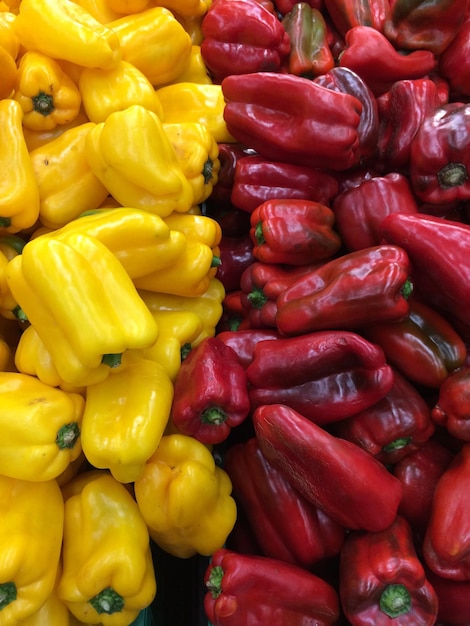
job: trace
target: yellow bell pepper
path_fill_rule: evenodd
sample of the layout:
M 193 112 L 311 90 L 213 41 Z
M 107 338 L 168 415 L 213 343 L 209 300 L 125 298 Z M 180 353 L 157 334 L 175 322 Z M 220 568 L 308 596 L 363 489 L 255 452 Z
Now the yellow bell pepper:
M 55 586 L 53 590 L 42 606 L 34 613 L 30 616 L 15 623 L 15 626 L 70 626 L 70 612 L 64 603 L 58 598 Z M 60 563 L 57 572 L 57 581 L 59 580 L 61 572 L 61 567 Z
M 0 528 L 0 550 L 2 557 L 0 564 L 0 626 L 14 626 L 39 610 L 53 591 L 58 571 L 63 533 L 64 513 L 64 504 L 61 490 L 55 480 L 38 482 L 16 479 L 0 474 L 0 500 L 2 504 L 2 512 Z
M 57 240 L 48 236 L 31 239 L 23 249 L 23 253 L 10 261 L 7 274 L 8 283 L 12 293 L 27 318 L 34 327 L 50 354 L 59 375 L 67 384 L 85 386 L 106 378 L 111 367 L 118 367 L 123 352 L 128 349 L 144 349 L 154 344 L 159 333 L 155 320 L 137 292 L 130 278 L 121 264 L 109 249 L 96 238 L 77 233 L 70 233 L 65 239 Z
M 164 218 L 166 225 L 171 229 L 175 230 L 184 234 L 188 240 L 200 242 L 208 246 L 214 251 L 219 252 L 218 248 L 222 239 L 222 230 L 219 223 L 215 220 L 207 216 L 195 214 L 180 214 L 174 213 Z
M 106 24 L 120 17 L 120 14 L 112 10 L 107 1 L 108 0 L 75 0 L 73 1 L 87 11 L 94 18 L 102 24 Z
M 162 436 L 159 446 L 148 462 L 142 475 L 134 484 L 135 496 L 152 538 L 162 549 L 177 557 L 186 558 L 199 554 L 208 556 L 224 544 L 235 523 L 236 517 L 236 504 L 231 495 L 232 485 L 229 477 L 223 469 L 217 466 L 211 452 L 206 446 L 192 437 L 179 434 Z
M 16 100 L 5 98 L 0 100 L 0 169 L 2 176 L 0 180 L 0 228 L 8 232 L 15 233 L 33 226 L 38 219 L 40 202 L 39 190 L 24 137 L 22 122 L 23 112 L 20 105 Z
M 0 371 L 6 371 L 10 364 L 11 363 L 12 351 L 10 347 L 1 334 L 0 336 Z
M 162 120 L 163 115 L 162 108 L 155 90 L 153 86 L 144 74 L 136 66 L 122 59 L 114 68 L 106 70 L 97 68 L 85 68 L 80 75 L 79 88 L 85 110 L 90 121 L 97 123 L 105 121 L 110 114 L 116 111 L 121 111 L 134 104 L 138 104 L 153 112 Z
M 64 602 L 75 617 L 86 624 L 102 624 L 106 626 L 129 626 L 136 618 L 140 611 L 150 605 L 156 593 L 156 579 L 149 542 L 149 533 L 138 506 L 126 487 L 106 472 L 91 471 L 89 479 L 83 473 L 66 485 L 63 543 L 63 569 L 57 590 L 58 598 Z M 74 489 L 73 482 L 78 479 L 78 489 Z
M 201 53 L 201 48 L 199 44 L 194 44 L 193 42 L 189 62 L 185 68 L 174 80 L 170 81 L 171 83 L 188 82 L 203 84 L 212 84 L 213 82 L 209 74 L 204 60 Z
M 22 0 L 4 0 L 4 4 L 8 7 L 8 9 L 16 14 L 17 13 Z
M 98 67 L 106 69 L 113 67 L 120 59 L 121 53 L 118 38 L 112 29 L 96 20 L 88 11 L 71 0 L 22 0 L 15 25 L 21 44 L 26 50 L 34 50 L 39 51 L 55 59 L 62 59 L 86 67 Z
M 191 186 L 181 169 L 174 151 L 165 133 L 162 123 L 156 114 L 139 105 L 133 105 L 122 111 L 117 111 L 109 115 L 106 121 L 96 125 L 87 136 L 87 156 L 91 169 L 111 194 L 121 205 L 143 209 L 163 217 L 174 211 L 184 212 L 189 210 L 193 203 L 193 194 Z
M 4 235 L 0 237 L 0 315 L 8 319 L 16 319 L 14 311 L 17 307 L 17 303 L 10 290 L 7 280 L 7 269 L 10 260 L 22 252 L 26 241 L 15 235 Z
M 39 218 L 41 223 L 50 228 L 59 228 L 77 217 L 84 211 L 97 208 L 108 195 L 108 191 L 89 166 L 86 154 L 86 140 L 88 135 L 95 126 L 92 122 L 87 122 L 66 131 L 56 138 L 30 152 L 30 159 L 34 172 L 40 196 Z
M 22 56 L 19 62 L 15 85 L 14 98 L 21 105 L 23 112 L 23 126 L 36 130 L 50 130 L 61 124 L 67 124 L 73 121 L 79 112 L 81 104 L 81 95 L 73 80 L 66 74 L 58 62 L 43 53 L 35 51 L 26 51 Z
M 155 0 L 155 4 L 165 7 L 171 11 L 185 16 L 196 17 L 202 17 L 208 10 L 211 4 L 211 0 Z
M 82 106 L 78 114 L 70 123 L 58 125 L 50 130 L 43 130 L 37 131 L 23 126 L 23 133 L 28 150 L 31 152 L 37 148 L 42 147 L 49 142 L 57 138 L 70 129 L 89 122 L 88 118 L 85 113 Z
M 130 63 L 140 70 L 154 86 L 169 82 L 176 78 L 185 68 L 189 62 L 192 45 L 190 37 L 170 11 L 162 7 L 153 7 L 139 13 L 122 17 L 108 24 L 118 37 L 123 59 Z
M 152 4 L 151 0 L 107 0 L 107 3 L 112 10 L 118 13 L 125 14 L 125 15 L 139 13 L 147 9 Z
M 146 462 L 155 450 L 162 436 L 169 418 L 173 396 L 173 384 L 163 366 L 156 362 L 137 355 L 102 382 L 88 387 L 81 432 L 82 448 L 87 459 L 96 468 L 109 470 L 116 480 L 125 483 L 130 483 L 140 476 Z
M 163 123 L 164 130 L 174 150 L 182 170 L 192 187 L 194 199 L 193 203 L 197 205 L 205 201 L 211 193 L 214 186 L 217 182 L 220 169 L 219 150 L 218 145 L 206 126 L 200 123 Z
M 5 11 L 0 14 L 0 44 L 9 54 L 15 61 L 17 59 L 20 48 L 20 41 L 15 29 L 15 25 L 16 15 L 10 11 Z
M 217 143 L 235 143 L 235 139 L 229 134 L 223 115 L 225 102 L 220 84 L 201 84 L 190 82 L 179 82 L 158 88 L 156 92 L 162 106 L 165 123 L 173 123 L 196 122 L 205 125 Z

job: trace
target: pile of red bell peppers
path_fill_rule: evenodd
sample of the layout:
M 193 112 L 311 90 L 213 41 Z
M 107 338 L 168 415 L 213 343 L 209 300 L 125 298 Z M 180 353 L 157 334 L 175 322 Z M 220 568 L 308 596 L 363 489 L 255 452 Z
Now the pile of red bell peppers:
M 220 144 L 221 178 L 202 210 L 220 223 L 223 233 L 218 274 L 225 287 L 224 313 L 215 336 L 194 349 L 180 369 L 181 405 L 172 417 L 179 429 L 220 448 L 238 506 L 238 520 L 225 548 L 213 555 L 206 571 L 205 612 L 213 626 L 370 626 L 470 626 L 470 3 L 466 0 L 214 0 L 202 23 L 201 53 L 214 82 L 220 84 L 225 98 L 225 122 L 236 143 Z

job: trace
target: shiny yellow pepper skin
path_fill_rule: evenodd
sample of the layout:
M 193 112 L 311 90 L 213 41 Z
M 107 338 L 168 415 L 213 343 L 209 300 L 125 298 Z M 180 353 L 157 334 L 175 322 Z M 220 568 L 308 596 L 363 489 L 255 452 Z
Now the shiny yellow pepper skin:
M 70 612 L 66 606 L 57 596 L 55 587 L 40 609 L 25 619 L 17 622 L 16 626 L 70 626 Z M 60 563 L 57 572 L 57 578 L 59 578 L 61 571 Z
M 102 624 L 106 626 L 129 626 L 136 618 L 140 611 L 150 605 L 156 593 L 155 572 L 149 542 L 149 535 L 145 522 L 135 501 L 125 486 L 105 471 L 91 471 L 87 481 L 87 473 L 82 473 L 64 487 L 65 507 L 63 546 L 63 570 L 57 589 L 58 596 L 77 619 L 86 624 Z
M 21 238 L 15 235 L 0 235 L 0 315 L 8 319 L 16 319 L 14 311 L 17 306 L 17 303 L 10 290 L 7 279 L 7 272 L 9 261 L 19 254 L 21 254 L 26 242 Z
M 174 80 L 170 81 L 171 84 L 181 82 L 192 82 L 200 84 L 212 84 L 213 82 L 209 74 L 205 63 L 201 53 L 201 47 L 197 44 L 193 44 L 192 47 L 189 62 L 185 68 Z
M 43 53 L 35 51 L 26 51 L 22 56 L 19 62 L 15 85 L 14 98 L 21 105 L 23 112 L 23 126 L 36 130 L 50 130 L 59 124 L 67 124 L 73 121 L 79 112 L 81 104 L 81 94 L 73 81 L 56 61 Z
M 117 111 L 109 115 L 106 121 L 96 125 L 87 136 L 87 156 L 91 169 L 111 194 L 121 205 L 143 209 L 164 217 L 174 211 L 187 212 L 193 204 L 193 191 L 180 166 L 158 116 L 141 105 L 133 105 L 122 111 Z
M 64 512 L 64 504 L 61 490 L 55 480 L 36 482 L 12 478 L 0 474 L 0 500 L 2 504 L 2 512 L 0 528 L 0 550 L 2 557 L 0 564 L 0 626 L 15 626 L 23 620 L 37 612 L 53 591 L 59 565 L 63 532 Z
M 120 17 L 120 14 L 112 10 L 107 1 L 108 0 L 74 0 L 74 2 L 80 6 L 90 14 L 95 19 L 102 24 L 106 24 Z
M 156 362 L 136 355 L 123 365 L 118 372 L 114 373 L 102 382 L 88 387 L 85 411 L 83 417 L 81 433 L 83 451 L 89 462 L 96 468 L 109 470 L 116 480 L 129 484 L 142 474 L 145 464 L 157 447 L 163 434 L 169 418 L 173 396 L 173 383 L 162 365 Z
M 2 174 L 0 181 L 0 231 L 15 233 L 33 226 L 39 217 L 40 198 L 38 186 L 24 137 L 22 124 L 23 112 L 21 106 L 16 100 L 6 98 L 0 100 L 0 170 Z
M 64 133 L 72 128 L 74 128 L 89 122 L 82 106 L 78 114 L 70 123 L 58 125 L 50 130 L 44 130 L 38 131 L 23 127 L 24 136 L 27 147 L 30 152 L 56 139 Z
M 23 253 L 10 261 L 7 273 L 9 287 L 26 317 L 34 327 L 50 354 L 59 375 L 66 383 L 78 386 L 85 386 L 106 378 L 111 368 L 119 366 L 121 355 L 127 349 L 143 349 L 153 344 L 157 339 L 158 331 L 155 320 L 137 292 L 130 278 L 118 260 L 108 248 L 97 239 L 78 233 L 70 233 L 66 238 L 57 240 L 47 236 L 30 240 L 23 249 Z
M 152 538 L 162 549 L 179 558 L 188 558 L 198 554 L 208 556 L 224 544 L 235 523 L 236 517 L 236 505 L 231 495 L 232 485 L 229 477 L 223 469 L 217 466 L 211 452 L 205 445 L 191 437 L 179 434 L 172 434 L 162 437 L 160 444 L 148 462 L 142 475 L 134 484 L 135 496 Z
M 155 0 L 157 5 L 164 7 L 181 15 L 191 17 L 202 17 L 207 11 L 211 4 L 211 0 Z
M 197 241 L 206 245 L 217 251 L 222 239 L 222 230 L 219 223 L 215 220 L 207 216 L 196 214 L 183 214 L 173 213 L 163 220 L 168 227 L 184 234 L 188 240 Z
M 16 372 L 0 372 L 0 395 L 2 399 L 2 407 L 0 411 L 0 422 L 2 433 L 0 444 L 0 474 L 14 478 L 36 482 L 50 480 L 57 477 L 81 453 L 80 431 L 85 402 L 81 395 L 67 392 L 47 385 L 33 376 Z
M 109 0 L 107 2 L 111 9 L 118 13 L 125 14 L 133 14 L 141 12 L 145 10 L 152 4 L 151 0 Z
M 12 96 L 16 80 L 18 70 L 16 61 L 19 50 L 19 39 L 14 28 L 15 14 L 10 11 L 5 11 L 0 14 L 0 98 L 7 98 Z

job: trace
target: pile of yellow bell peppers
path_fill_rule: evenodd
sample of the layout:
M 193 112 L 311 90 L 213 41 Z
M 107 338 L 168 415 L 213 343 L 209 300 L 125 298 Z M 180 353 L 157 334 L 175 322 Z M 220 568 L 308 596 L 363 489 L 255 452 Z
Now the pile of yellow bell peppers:
M 209 555 L 223 545 L 235 522 L 236 509 L 229 477 L 215 462 L 210 447 L 178 432 L 170 418 L 176 379 L 184 350 L 215 334 L 225 290 L 216 276 L 222 232 L 217 222 L 202 214 L 199 207 L 210 196 L 220 169 L 218 143 L 233 141 L 224 125 L 221 87 L 211 82 L 200 53 L 200 25 L 211 0 L 4 0 L 0 2 L 0 426 L 0 499 L 2 506 L 0 533 L 0 626 L 75 626 L 82 624 L 129 626 L 158 593 L 151 547 L 153 541 L 173 556 Z

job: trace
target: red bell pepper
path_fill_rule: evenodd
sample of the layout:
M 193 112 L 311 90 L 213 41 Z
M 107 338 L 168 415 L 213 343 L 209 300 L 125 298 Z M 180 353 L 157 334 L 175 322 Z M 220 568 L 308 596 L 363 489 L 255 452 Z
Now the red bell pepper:
M 250 222 L 251 226 L 250 234 L 253 245 L 253 255 L 258 261 L 266 263 L 297 266 L 321 262 L 331 258 L 339 251 L 342 242 L 334 227 L 335 217 L 333 211 L 328 207 L 315 201 L 290 199 L 272 199 L 264 202 L 252 212 Z
M 343 329 L 354 330 L 368 325 L 373 322 L 402 319 L 408 314 L 409 306 L 407 299 L 411 292 L 412 286 L 409 280 L 410 262 L 404 249 L 393 245 L 380 245 L 352 252 L 330 260 L 289 286 L 277 299 L 276 325 L 281 334 L 294 335 L 325 329 Z
M 377 460 L 358 446 L 334 436 L 296 411 L 284 405 L 264 405 L 255 409 L 252 416 L 255 433 L 264 456 L 305 498 L 321 509 L 331 518 L 347 529 L 363 529 L 373 533 L 386 529 L 395 520 L 402 495 L 401 483 Z
M 355 186 L 347 189 L 337 195 L 333 202 L 332 207 L 336 220 L 336 227 L 344 244 L 349 251 L 354 251 L 380 245 L 383 237 L 379 227 L 384 218 L 391 213 L 418 213 L 418 207 L 407 177 L 403 174 L 396 172 L 391 172 L 382 176 L 376 176 L 365 178 Z
M 426 577 L 426 573 L 414 547 L 411 527 L 403 517 L 398 515 L 390 527 L 380 532 L 353 532 L 348 535 L 341 551 L 339 589 L 342 608 L 351 626 L 364 626 L 373 624 L 377 626 L 389 626 L 392 622 L 403 626 L 435 626 L 438 609 L 437 595 Z
M 249 155 L 238 160 L 235 167 L 231 199 L 233 205 L 243 211 L 250 213 L 265 201 L 277 198 L 292 199 L 302 199 L 315 201 L 328 206 L 337 193 L 338 189 L 338 183 L 332 175 L 324 170 L 275 161 L 271 161 L 258 155 Z
M 334 626 L 339 618 L 339 603 L 337 591 L 322 579 L 303 568 L 268 557 L 244 555 L 225 549 L 219 549 L 214 553 L 205 573 L 204 581 L 208 591 L 204 599 L 204 607 L 206 615 L 213 626 L 265 626 L 270 623 L 279 626 Z
M 470 480 L 470 443 L 465 443 L 438 481 L 434 494 L 431 513 L 422 546 L 423 557 L 429 568 L 438 575 L 453 580 L 470 581 L 470 498 L 468 497 Z
M 245 369 L 250 364 L 254 356 L 254 347 L 259 341 L 272 340 L 280 337 L 276 330 L 264 328 L 260 329 L 254 328 L 250 328 L 233 331 L 227 330 L 222 332 L 217 335 L 217 339 L 234 350 L 240 362 Z
M 306 2 L 296 2 L 292 8 L 282 19 L 282 23 L 290 39 L 291 49 L 285 65 L 288 72 L 292 74 L 312 78 L 328 71 L 334 67 L 335 62 L 329 46 L 327 28 L 324 17 L 320 11 L 312 7 Z
M 257 439 L 253 437 L 248 440 L 231 446 L 224 455 L 224 467 L 232 482 L 232 494 L 240 508 L 244 511 L 263 554 L 268 557 L 275 558 L 309 569 L 318 562 L 338 554 L 345 537 L 345 529 L 308 501 L 292 487 L 285 477 L 270 464 L 261 452 Z
M 237 331 L 243 329 L 251 328 L 251 323 L 248 317 L 248 313 L 243 305 L 241 301 L 241 290 L 239 289 L 226 293 L 222 302 L 222 314 L 216 326 L 216 334 L 219 334 L 224 331 Z
M 356 26 L 367 26 L 372 27 L 378 31 L 382 31 L 390 8 L 389 0 L 325 0 L 325 6 L 328 13 L 338 31 L 345 37 L 347 31 Z
M 425 400 L 415 387 L 396 371 L 394 371 L 394 382 L 392 388 L 383 399 L 349 418 L 335 423 L 333 427 L 334 434 L 361 447 L 386 465 L 392 465 L 424 445 L 434 433 L 435 427 L 431 419 L 431 411 Z
M 458 30 L 454 38 L 450 44 L 439 57 L 438 71 L 440 76 L 448 81 L 451 90 L 458 99 L 464 96 L 470 96 L 470 14 L 467 15 L 462 25 Z
M 390 12 L 385 23 L 384 30 L 385 35 L 397 49 L 412 50 L 428 50 L 439 56 L 449 46 L 462 24 L 467 10 L 468 0 L 392 0 Z
M 463 366 L 467 356 L 467 349 L 463 340 L 446 318 L 437 311 L 414 296 L 409 299 L 410 312 L 402 321 L 392 322 L 383 322 L 370 325 L 361 332 L 368 340 L 381 346 L 386 356 L 387 361 L 395 367 L 412 382 L 418 385 L 438 389 L 452 372 Z
M 411 152 L 409 173 L 413 191 L 420 200 L 426 203 L 437 204 L 449 203 L 456 200 L 462 201 L 470 198 L 470 105 L 457 102 L 451 102 L 437 108 L 429 115 L 424 118 L 411 144 Z
M 240 363 L 235 352 L 216 337 L 207 337 L 194 347 L 182 363 L 174 382 L 174 397 L 171 414 L 172 421 L 181 433 L 192 436 L 202 442 L 209 444 L 220 443 L 228 437 L 232 427 L 237 426 L 245 420 L 249 413 L 250 407 L 245 370 Z
M 286 15 L 289 11 L 291 11 L 298 0 L 274 0 L 273 4 L 278 14 L 282 16 Z M 324 0 L 308 0 L 309 6 L 320 11 L 324 11 Z
M 422 214 L 407 214 L 394 213 L 384 219 L 381 226 L 382 234 L 387 241 L 404 249 L 410 258 L 413 270 L 412 277 L 417 295 L 432 306 L 449 313 L 467 325 L 470 318 L 470 282 L 467 278 L 470 274 L 470 225 L 464 224 L 441 218 Z
M 469 601 L 470 593 L 470 581 L 456 581 L 437 576 L 434 572 L 427 570 L 427 577 L 436 592 L 439 606 L 437 618 L 437 624 L 447 626 L 468 626 L 470 623 L 470 605 Z
M 266 158 L 281 162 L 288 162 L 304 166 L 340 170 L 348 169 L 358 162 L 359 139 L 357 130 L 362 109 L 360 101 L 352 95 L 326 89 L 306 78 L 289 74 L 267 72 L 227 76 L 222 82 L 222 89 L 225 99 L 224 117 L 228 131 L 237 141 L 254 150 Z
M 440 387 L 437 402 L 433 408 L 431 414 L 434 421 L 438 424 L 445 427 L 451 435 L 464 441 L 470 441 L 470 365 L 451 374 L 443 383 Z
M 219 246 L 219 256 L 221 263 L 217 270 L 217 278 L 223 285 L 226 292 L 228 292 L 239 289 L 241 277 L 245 269 L 251 265 L 255 260 L 253 253 L 253 245 L 249 232 L 245 235 L 237 237 L 222 236 Z
M 436 61 L 433 53 L 428 50 L 416 50 L 405 56 L 399 53 L 388 39 L 378 30 L 369 26 L 354 26 L 346 32 L 345 39 L 346 47 L 340 56 L 339 65 L 353 70 L 365 81 L 376 97 L 388 91 L 397 80 L 421 78 L 425 76 L 430 72 L 435 69 Z
M 290 48 L 289 38 L 282 24 L 276 15 L 256 0 L 219 0 L 211 5 L 201 22 L 202 41 L 200 48 L 202 57 L 213 81 L 219 83 L 227 76 L 234 74 L 243 74 L 252 72 L 279 71 L 285 57 L 289 54 Z

